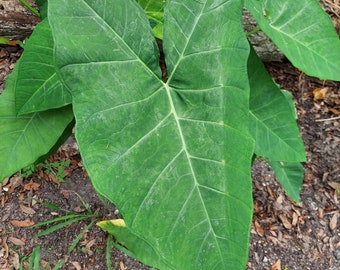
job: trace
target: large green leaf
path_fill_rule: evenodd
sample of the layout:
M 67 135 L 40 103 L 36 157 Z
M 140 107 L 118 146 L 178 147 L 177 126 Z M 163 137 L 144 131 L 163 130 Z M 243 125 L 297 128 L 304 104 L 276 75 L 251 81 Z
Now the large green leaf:
M 251 116 L 250 127 L 250 131 L 255 141 L 255 154 L 271 159 L 269 163 L 275 172 L 279 182 L 281 183 L 287 193 L 293 200 L 298 201 L 304 174 L 303 166 L 299 163 L 306 160 L 305 152 L 302 139 L 297 126 L 295 107 L 292 99 L 292 95 L 286 91 L 282 91 L 269 75 L 266 70 L 263 64 L 252 48 L 250 54 L 248 61 L 248 73 L 250 88 L 250 112 Z
M 21 115 L 34 112 L 48 110 L 54 108 L 59 108 L 71 103 L 71 96 L 59 79 L 58 75 L 56 74 L 53 51 L 53 39 L 47 18 L 38 24 L 25 46 L 25 50 L 21 58 L 20 64 L 17 65 L 18 78 L 15 82 L 15 99 L 16 111 Z
M 261 28 L 273 41 L 278 46 L 294 65 L 304 71 L 307 75 L 314 76 L 324 79 L 335 80 L 340 81 L 340 43 L 339 38 L 329 17 L 322 9 L 317 0 L 273 0 L 269 1 L 265 0 L 245 0 L 245 6 L 253 15 Z
M 268 158 L 272 161 L 302 162 L 306 160 L 305 152 L 303 142 L 295 118 L 295 113 L 292 112 L 291 105 L 280 89 L 267 72 L 263 64 L 252 48 L 249 56 L 248 63 L 248 73 L 250 88 L 250 113 L 251 117 L 250 126 L 250 131 L 255 141 L 255 154 Z
M 18 68 L 15 67 L 13 73 L 7 78 L 5 91 L 0 97 L 0 181 L 24 167 L 33 163 L 41 156 L 45 155 L 55 145 L 59 138 L 64 132 L 73 118 L 72 110 L 70 106 L 56 110 L 52 110 L 40 113 L 35 113 L 22 116 L 17 116 L 16 112 L 14 99 L 16 82 L 18 78 Z
M 142 240 L 158 254 L 169 269 L 244 269 L 247 260 L 249 235 L 252 213 L 252 203 L 250 169 L 253 150 L 253 141 L 248 134 L 248 91 L 246 65 L 249 48 L 243 33 L 241 21 L 242 2 L 237 0 L 211 1 L 168 1 L 164 19 L 164 49 L 168 66 L 169 81 L 163 84 L 159 67 L 157 47 L 146 15 L 135 1 L 113 0 L 102 2 L 87 0 L 50 0 L 49 5 L 49 16 L 56 47 L 56 59 L 63 80 L 71 90 L 77 124 L 76 135 L 84 163 L 96 189 L 115 203 L 122 213 L 128 230 Z M 137 245 L 129 241 L 128 247 L 136 254 Z M 215 25 L 219 25 L 218 31 L 206 31 Z
M 273 161 L 268 163 L 275 172 L 278 180 L 281 184 L 290 198 L 297 202 L 301 201 L 300 200 L 300 193 L 303 181 L 304 169 L 301 163 L 295 162 L 283 162 Z
M 97 225 L 109 233 L 115 235 L 116 239 L 122 246 L 126 246 L 127 248 L 131 248 L 130 245 L 133 244 L 132 248 L 136 254 L 132 254 L 134 258 L 138 258 L 146 264 L 151 265 L 160 269 L 165 269 L 172 268 L 171 265 L 167 265 L 163 260 L 162 256 L 155 251 L 152 246 L 150 246 L 148 242 L 141 238 L 133 234 L 126 226 L 124 220 L 120 219 L 113 220 L 106 220 L 98 222 Z

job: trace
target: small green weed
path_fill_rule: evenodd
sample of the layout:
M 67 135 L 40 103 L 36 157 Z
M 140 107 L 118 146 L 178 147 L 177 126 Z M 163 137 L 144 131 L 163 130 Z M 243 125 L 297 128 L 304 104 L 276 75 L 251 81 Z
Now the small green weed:
M 37 175 L 38 178 L 41 178 L 41 174 L 39 174 L 39 171 L 48 176 L 53 176 L 53 178 L 55 178 L 54 182 L 59 182 L 57 183 L 63 182 L 66 176 L 65 172 L 65 168 L 69 166 L 70 164 L 70 160 L 65 160 L 51 161 L 47 160 L 37 165 L 33 164 L 27 166 L 21 170 L 21 176 L 25 178 L 31 177 L 33 175 Z
M 93 212 L 87 202 L 86 203 L 78 193 L 74 192 L 74 193 L 78 198 L 85 209 L 85 213 L 79 213 L 65 209 L 55 204 L 41 200 L 33 199 L 42 204 L 46 207 L 53 210 L 57 210 L 65 213 L 65 215 L 54 218 L 44 221 L 38 223 L 30 227 L 35 228 L 45 226 L 49 226 L 34 236 L 38 238 L 54 232 L 58 230 L 66 227 L 74 223 L 84 220 L 89 220 L 88 224 L 77 236 L 72 242 L 69 247 L 67 251 L 68 256 L 76 247 L 83 237 L 101 216 L 97 211 Z M 40 245 L 34 249 L 32 253 L 29 257 L 30 266 L 35 267 L 35 265 L 39 265 L 40 257 Z M 61 259 L 53 269 L 59 269 L 64 263 Z M 28 268 L 31 269 L 40 269 L 38 268 Z M 24 262 L 26 258 L 22 260 Z
M 51 175 L 51 174 L 55 176 L 57 181 L 59 182 L 63 182 L 65 177 L 66 177 L 65 170 L 66 167 L 70 165 L 70 160 L 59 160 L 61 161 L 56 161 L 52 162 L 48 161 L 45 161 L 40 165 L 42 169 L 47 175 Z
M 20 265 L 19 270 L 27 269 L 30 270 L 38 270 L 42 269 L 44 270 L 51 269 L 49 266 L 51 265 L 48 263 L 41 268 L 40 259 L 40 255 L 41 245 L 38 245 L 38 246 L 34 248 L 30 256 L 27 257 L 27 256 L 22 257 L 20 261 Z M 64 260 L 59 260 L 57 264 L 52 268 L 52 270 L 56 270 L 60 269 L 63 265 L 64 264 Z M 26 263 L 24 262 L 28 262 L 28 268 L 25 268 L 24 264 Z

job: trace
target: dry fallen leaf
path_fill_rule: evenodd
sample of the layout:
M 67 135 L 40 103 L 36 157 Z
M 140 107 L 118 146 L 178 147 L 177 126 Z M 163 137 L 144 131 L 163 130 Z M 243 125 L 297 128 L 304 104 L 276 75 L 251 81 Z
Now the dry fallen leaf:
M 322 208 L 318 208 L 317 212 L 318 216 L 319 219 L 323 219 L 324 215 L 324 210 Z
M 1 257 L 6 260 L 8 258 L 9 254 L 9 249 L 7 244 L 5 240 L 2 244 L 4 250 L 4 254 L 3 252 Z
M 31 215 L 36 213 L 36 211 L 34 209 L 21 204 L 20 203 L 20 208 L 23 212 L 27 214 L 31 214 Z
M 281 270 L 281 260 L 279 259 L 271 266 L 270 270 Z
M 24 185 L 24 190 L 29 190 L 27 191 L 32 190 L 36 191 L 39 190 L 40 184 L 41 183 L 36 183 L 31 180 L 30 182 Z
M 85 247 L 87 252 L 90 257 L 91 255 L 92 257 L 93 253 L 91 249 L 91 247 L 95 244 L 96 240 L 94 239 L 91 240 L 87 243 Z
M 324 88 L 317 88 L 313 90 L 314 101 L 319 100 L 325 99 L 328 89 L 327 87 L 322 87 Z
M 331 230 L 334 230 L 337 226 L 338 213 L 335 213 L 331 219 L 330 222 L 329 226 Z
M 16 269 L 19 269 L 20 267 L 20 261 L 18 253 L 17 253 L 13 251 L 10 252 L 9 260 L 8 260 L 10 265 Z
M 297 225 L 298 221 L 298 217 L 299 217 L 297 213 L 294 212 L 293 214 L 292 225 L 293 226 L 295 227 Z
M 340 110 L 338 110 L 334 108 L 330 108 L 329 111 L 330 111 L 334 114 L 336 115 L 340 115 Z
M 290 223 L 285 215 L 279 215 L 279 217 L 285 228 L 290 230 L 292 227 L 291 223 Z
M 329 187 L 330 186 L 335 190 L 336 190 L 337 193 L 340 194 L 340 183 L 336 182 L 328 182 Z
M 13 237 L 9 237 L 8 240 L 13 244 L 17 246 L 24 246 L 25 244 L 26 243 L 22 240 L 18 238 Z
M 264 229 L 262 227 L 256 220 L 254 223 L 254 225 L 255 229 L 258 235 L 262 237 L 265 235 Z
M 23 178 L 20 176 L 16 175 L 14 176 L 10 179 L 11 187 L 13 190 L 18 187 L 22 185 L 23 183 Z
M 20 227 L 28 227 L 34 225 L 34 222 L 32 221 L 28 218 L 22 221 L 16 220 L 11 220 L 10 222 L 13 226 Z
M 81 270 L 81 266 L 79 262 L 74 262 L 76 261 L 70 263 L 72 263 L 72 264 L 76 269 L 77 270 Z
M 121 260 L 119 264 L 121 270 L 126 270 L 126 268 L 123 262 Z

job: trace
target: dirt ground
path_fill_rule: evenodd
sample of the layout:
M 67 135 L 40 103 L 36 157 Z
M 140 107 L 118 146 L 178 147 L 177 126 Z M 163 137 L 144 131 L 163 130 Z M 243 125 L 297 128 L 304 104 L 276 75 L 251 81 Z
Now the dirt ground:
M 255 161 L 253 168 L 253 182 L 254 214 L 251 235 L 249 260 L 247 269 L 293 270 L 333 270 L 340 269 L 340 146 L 340 83 L 319 80 L 305 75 L 293 67 L 288 61 L 278 63 L 274 62 L 266 64 L 268 70 L 281 87 L 292 92 L 297 108 L 299 125 L 306 148 L 308 160 L 305 164 L 305 176 L 301 194 L 301 204 L 296 204 L 290 200 L 276 180 L 273 171 L 262 161 Z M 67 255 L 68 249 L 74 240 L 92 220 L 112 219 L 119 215 L 118 210 L 101 198 L 97 196 L 83 168 L 76 144 L 72 138 L 60 148 L 57 154 L 50 158 L 51 163 L 70 159 L 70 164 L 63 167 L 65 176 L 61 182 L 45 168 L 41 168 L 30 176 L 24 178 L 18 174 L 11 177 L 0 184 L 0 269 L 18 269 L 21 261 L 26 268 L 28 264 L 27 259 L 35 247 L 40 244 L 42 261 L 53 266 L 62 258 L 65 262 L 62 269 L 106 269 L 106 252 L 107 234 L 96 226 L 89 228 L 73 251 Z M 80 214 L 87 213 L 86 202 L 94 215 L 87 219 L 67 226 L 55 232 L 38 238 L 33 236 L 49 227 L 28 228 L 31 224 L 66 215 L 70 211 Z M 4 87 L 4 79 L 13 68 L 22 50 L 17 46 L 0 46 L 0 93 Z M 113 247 L 109 254 L 113 269 L 137 270 L 150 269 Z

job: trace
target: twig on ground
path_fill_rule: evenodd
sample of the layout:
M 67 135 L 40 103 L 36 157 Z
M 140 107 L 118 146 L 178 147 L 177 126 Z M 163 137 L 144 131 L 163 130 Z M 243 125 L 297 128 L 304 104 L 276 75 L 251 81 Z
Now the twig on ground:
M 329 118 L 323 119 L 316 119 L 315 122 L 322 122 L 335 120 L 340 119 L 340 116 L 338 116 L 336 117 Z

